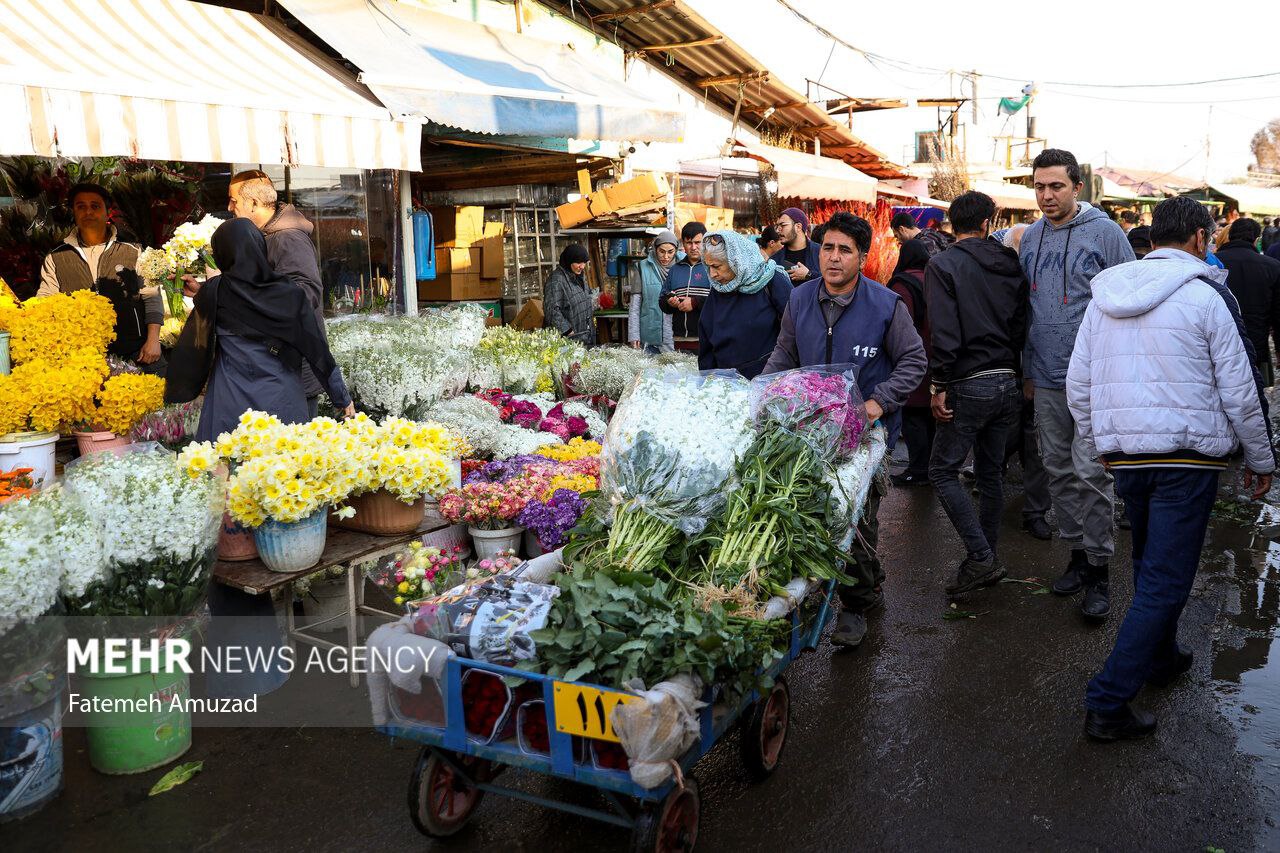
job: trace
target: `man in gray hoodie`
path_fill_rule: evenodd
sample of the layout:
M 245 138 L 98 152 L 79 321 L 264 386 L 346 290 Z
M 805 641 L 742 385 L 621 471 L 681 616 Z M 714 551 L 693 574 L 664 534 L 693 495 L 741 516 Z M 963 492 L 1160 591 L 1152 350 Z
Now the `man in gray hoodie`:
M 1064 574 L 1050 586 L 1055 595 L 1069 596 L 1085 589 L 1081 609 L 1087 620 L 1104 621 L 1110 610 L 1108 566 L 1114 549 L 1112 478 L 1077 428 L 1066 401 L 1065 380 L 1077 332 L 1091 299 L 1091 279 L 1102 270 L 1136 259 L 1123 230 L 1102 211 L 1077 199 L 1083 185 L 1079 165 L 1070 151 L 1046 148 L 1033 162 L 1033 180 L 1037 203 L 1044 216 L 1023 232 L 1019 257 L 1030 286 L 1030 323 L 1024 360 L 1024 391 L 1034 402 L 1040 448 L 1059 527 L 1059 535 L 1071 548 L 1071 558 Z

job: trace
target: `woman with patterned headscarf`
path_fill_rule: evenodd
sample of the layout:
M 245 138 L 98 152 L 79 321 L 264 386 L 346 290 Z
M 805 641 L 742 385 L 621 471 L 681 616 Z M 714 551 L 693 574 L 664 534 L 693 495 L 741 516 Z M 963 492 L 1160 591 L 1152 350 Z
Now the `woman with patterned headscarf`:
M 759 247 L 753 239 L 731 231 L 719 231 L 705 236 L 703 244 L 703 260 L 711 277 L 712 290 L 703 307 L 699 330 L 699 366 L 700 370 L 719 369 L 735 369 L 749 380 L 761 373 L 777 341 L 782 315 L 790 297 L 792 285 L 788 275 L 772 260 L 762 259 Z

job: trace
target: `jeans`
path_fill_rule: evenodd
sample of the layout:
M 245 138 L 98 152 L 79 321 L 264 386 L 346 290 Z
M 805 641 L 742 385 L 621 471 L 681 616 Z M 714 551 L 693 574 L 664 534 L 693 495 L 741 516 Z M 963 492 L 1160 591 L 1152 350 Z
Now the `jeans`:
M 1003 505 L 1003 465 L 1008 434 L 1018 428 L 1021 409 L 1021 394 L 1017 378 L 1011 374 L 995 374 L 952 383 L 947 387 L 946 401 L 953 414 L 952 421 L 939 423 L 930 461 L 930 479 L 951 522 L 963 541 L 969 558 L 983 563 L 994 557 Z M 975 513 L 973 504 L 959 478 L 960 469 L 971 450 L 974 454 L 974 470 L 980 497 L 980 512 Z
M 908 451 L 908 466 L 903 473 L 913 477 L 926 478 L 928 474 L 929 460 L 935 435 L 936 423 L 929 407 L 903 407 L 902 435 Z
M 1062 389 L 1037 388 L 1034 397 L 1039 446 L 1044 467 L 1048 476 L 1049 490 L 1056 512 L 1060 538 L 1072 548 L 1085 550 L 1090 564 L 1096 566 L 1106 565 L 1114 551 L 1114 533 L 1112 477 L 1097 458 L 1092 443 L 1080 437 Z
M 854 586 L 840 585 L 837 591 L 844 609 L 849 612 L 857 613 L 865 611 L 879 603 L 882 594 L 880 589 L 885 577 L 881 562 L 876 551 L 878 544 L 878 512 L 880 501 L 886 492 L 883 478 L 877 474 L 868 493 L 864 515 L 857 525 L 857 535 L 850 549 L 854 561 L 845 567 L 845 573 L 857 581 Z
M 1135 595 L 1118 632 L 1114 648 L 1101 671 L 1087 684 L 1086 707 L 1104 714 L 1118 714 L 1136 694 L 1150 675 L 1171 669 L 1179 654 L 1176 638 L 1177 624 L 1192 587 L 1217 490 L 1219 471 L 1171 468 L 1150 468 L 1115 472 L 1116 492 L 1123 498 L 1131 527 Z

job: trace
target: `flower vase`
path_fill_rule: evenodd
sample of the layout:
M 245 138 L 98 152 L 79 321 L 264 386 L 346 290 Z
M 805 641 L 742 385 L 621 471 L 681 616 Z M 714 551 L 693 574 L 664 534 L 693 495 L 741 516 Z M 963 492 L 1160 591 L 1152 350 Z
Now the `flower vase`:
M 48 486 L 52 484 L 55 473 L 55 452 L 59 433 L 49 432 L 18 432 L 0 435 L 0 471 L 8 471 L 18 468 L 31 468 L 32 481 L 40 485 Z
M 273 571 L 284 573 L 298 572 L 315 566 L 322 557 L 326 540 L 329 509 L 326 505 L 310 515 L 294 523 L 284 523 L 272 519 L 254 529 L 254 537 L 260 558 L 266 567 Z
M 347 520 L 333 516 L 333 524 L 338 527 L 382 536 L 397 535 L 412 532 L 422 524 L 425 516 L 425 499 L 421 497 L 412 503 L 405 503 L 384 488 L 350 497 L 346 504 L 355 510 L 355 515 Z
M 238 562 L 258 558 L 258 552 L 253 531 L 237 522 L 229 513 L 224 513 L 217 545 L 217 555 L 219 560 Z
M 128 436 L 120 436 L 108 431 L 77 431 L 73 433 L 76 439 L 79 452 L 81 457 L 86 457 L 97 453 L 113 451 L 129 446 L 133 443 Z
M 491 559 L 497 556 L 500 551 L 518 551 L 524 531 L 523 527 L 513 526 L 496 530 L 488 530 L 469 526 L 468 530 L 472 538 L 475 548 L 475 555 L 478 560 Z
M 11 372 L 10 351 L 10 332 L 6 331 L 0 331 L 0 375 L 7 375 Z

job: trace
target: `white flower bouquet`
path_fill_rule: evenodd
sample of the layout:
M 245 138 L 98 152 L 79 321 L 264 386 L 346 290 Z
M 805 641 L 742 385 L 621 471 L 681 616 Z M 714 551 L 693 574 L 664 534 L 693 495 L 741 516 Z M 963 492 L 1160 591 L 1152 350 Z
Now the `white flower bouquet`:
M 186 274 L 205 275 L 213 266 L 211 251 L 211 239 L 213 233 L 224 221 L 208 214 L 199 223 L 183 223 L 176 228 L 173 237 L 160 248 L 146 248 L 139 256 L 136 267 L 138 274 L 150 285 L 164 287 L 170 311 L 174 318 L 185 318 L 186 312 L 183 297 L 181 277 Z
M 208 585 L 222 513 L 223 484 L 209 473 L 191 477 L 178 468 L 170 452 L 136 445 L 134 452 L 93 455 L 68 466 L 63 500 L 73 503 L 58 516 L 64 524 L 75 526 L 95 525 L 101 544 L 101 567 L 68 569 L 63 585 L 69 616 L 151 617 L 178 618 L 190 615 L 202 600 Z M 91 534 L 74 546 L 86 561 L 95 544 Z
M 471 365 L 471 353 L 484 329 L 484 313 L 474 305 L 431 312 L 418 317 L 394 317 L 382 315 L 361 315 L 337 318 L 328 322 L 330 348 L 358 407 L 373 418 L 398 417 L 420 419 L 433 404 L 464 391 Z
M 7 633 L 16 626 L 33 622 L 51 608 L 57 601 L 60 579 L 60 543 L 52 502 L 42 495 L 36 498 L 12 500 L 0 506 L 0 644 L 8 644 Z
M 499 428 L 503 426 L 498 409 L 488 402 L 475 396 L 468 394 L 441 401 L 425 413 L 428 419 L 442 424 L 463 437 L 471 447 L 474 455 L 481 457 L 493 457 L 498 445 L 500 433 Z
M 669 367 L 644 371 L 624 396 L 607 431 L 601 466 L 601 490 L 615 511 L 606 556 L 611 563 L 630 569 L 652 569 L 680 532 L 695 536 L 724 507 L 727 487 L 737 463 L 754 440 L 748 382 L 736 373 L 722 372 L 695 373 Z
M 573 376 L 573 386 L 576 393 L 591 396 L 603 396 L 610 400 L 617 401 L 640 372 L 654 364 L 653 360 L 642 351 L 628 347 L 596 347 L 586 353 Z
M 519 394 L 555 391 L 562 376 L 568 372 L 573 364 L 581 360 L 586 350 L 582 346 L 562 336 L 554 329 L 522 331 L 509 326 L 497 326 L 486 330 L 473 355 L 471 385 L 478 390 L 501 388 L 510 393 Z

